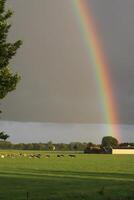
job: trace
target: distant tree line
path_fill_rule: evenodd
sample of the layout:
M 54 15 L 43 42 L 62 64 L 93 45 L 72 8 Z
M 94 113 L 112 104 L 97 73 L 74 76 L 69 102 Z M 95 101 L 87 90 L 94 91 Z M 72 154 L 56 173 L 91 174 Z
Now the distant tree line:
M 112 152 L 112 149 L 134 149 L 134 143 L 119 143 L 117 139 L 111 136 L 106 136 L 102 138 L 102 140 L 101 145 L 97 145 L 92 143 L 91 142 L 87 144 L 87 146 L 84 151 L 84 153 L 110 153 Z
M 26 143 L 28 144 L 24 143 L 14 144 L 8 141 L 0 141 L 0 149 L 8 149 L 25 150 L 42 150 L 55 151 L 53 150 L 58 151 L 84 151 L 85 147 L 86 149 L 87 143 L 74 142 L 68 143 L 70 144 L 62 143 L 54 143 L 50 142 L 46 143 Z
M 86 143 L 84 142 L 73 142 L 66 144 L 68 143 L 54 143 L 51 141 L 50 141 L 46 143 L 24 143 L 14 144 L 6 140 L 9 136 L 3 132 L 1 132 L 0 135 L 0 149 L 7 149 L 26 150 L 39 150 L 58 151 L 82 151 L 85 153 L 111 153 L 111 152 L 113 148 L 117 148 L 122 149 L 120 148 L 130 149 L 134 149 L 134 143 L 121 143 L 119 144 L 118 140 L 116 138 L 109 136 L 103 137 L 101 143 L 102 144 L 95 144 L 91 142 Z
M 101 145 L 96 145 L 92 143 L 88 143 L 88 144 L 84 151 L 86 153 L 99 153 L 97 154 L 102 153 L 111 153 L 113 148 L 117 148 L 119 147 L 119 143 L 117 139 L 111 136 L 106 136 L 102 138 L 102 140 Z

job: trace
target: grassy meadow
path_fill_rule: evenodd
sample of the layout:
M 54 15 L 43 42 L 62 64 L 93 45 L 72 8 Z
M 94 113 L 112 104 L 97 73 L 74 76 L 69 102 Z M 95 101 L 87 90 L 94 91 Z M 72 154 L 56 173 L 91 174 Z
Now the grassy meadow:
M 76 158 L 70 158 L 66 152 L 63 157 L 59 158 L 56 155 L 60 153 L 41 152 L 43 157 L 39 159 L 26 157 L 22 158 L 0 158 L 0 200 L 69 200 L 75 200 L 73 199 L 81 200 L 85 200 L 89 199 L 94 200 L 123 200 L 134 199 L 134 155 L 92 155 L 76 154 Z M 44 154 L 49 154 L 51 158 L 46 158 Z M 2 151 L 2 154 L 7 153 L 6 151 Z

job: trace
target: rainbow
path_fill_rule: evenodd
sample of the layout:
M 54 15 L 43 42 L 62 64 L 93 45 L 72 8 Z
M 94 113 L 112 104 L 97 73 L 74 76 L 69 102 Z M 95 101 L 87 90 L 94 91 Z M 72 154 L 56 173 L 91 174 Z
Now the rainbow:
M 95 76 L 96 82 L 100 97 L 101 106 L 103 111 L 103 115 L 104 119 L 108 125 L 107 128 L 108 126 L 107 134 L 115 137 L 119 139 L 120 141 L 120 137 L 119 120 L 117 114 L 117 108 L 115 100 L 115 98 L 112 87 L 112 83 L 110 75 L 106 57 L 104 54 L 100 40 L 98 36 L 99 35 L 94 22 L 90 7 L 89 6 L 89 2 L 86 1 L 88 0 L 75 0 L 71 1 L 73 4 L 73 8 L 78 21 L 80 25 L 80 27 L 84 40 L 84 41 L 90 62 L 92 61 L 92 64 Z

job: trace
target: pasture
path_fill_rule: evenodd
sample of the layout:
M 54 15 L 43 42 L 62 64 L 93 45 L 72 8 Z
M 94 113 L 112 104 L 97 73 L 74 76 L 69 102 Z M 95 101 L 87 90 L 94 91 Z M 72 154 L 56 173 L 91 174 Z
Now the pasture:
M 0 158 L 0 200 L 69 200 L 75 200 L 73 199 L 82 200 L 129 200 L 134 199 L 134 155 L 93 155 L 75 154 L 75 157 L 68 156 L 68 153 L 62 153 L 57 152 L 53 153 L 47 152 L 21 152 L 22 154 L 26 154 L 26 156 L 18 156 L 20 152 L 14 151 L 7 152 L 5 151 L 0 151 L 1 155 L 6 155 L 12 153 L 13 157 L 8 157 Z M 30 157 L 29 154 L 39 154 L 42 156 L 40 158 Z M 58 154 L 63 154 L 63 156 L 57 157 Z M 46 155 L 50 155 L 47 158 Z

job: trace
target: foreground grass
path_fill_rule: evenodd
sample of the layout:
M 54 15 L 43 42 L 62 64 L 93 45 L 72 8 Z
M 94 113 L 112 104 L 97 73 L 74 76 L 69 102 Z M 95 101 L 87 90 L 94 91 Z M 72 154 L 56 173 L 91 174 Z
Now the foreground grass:
M 57 158 L 55 154 L 51 154 L 50 158 L 33 159 L 25 158 L 17 158 L 13 159 L 9 158 L 0 159 L 0 200 L 23 200 L 27 199 L 26 194 L 28 191 L 29 195 L 29 200 L 75 200 L 73 199 L 81 200 L 85 200 L 89 199 L 96 200 L 121 200 L 134 199 L 134 155 L 91 155 L 77 154 L 75 158 L 70 158 L 66 153 L 64 158 Z

